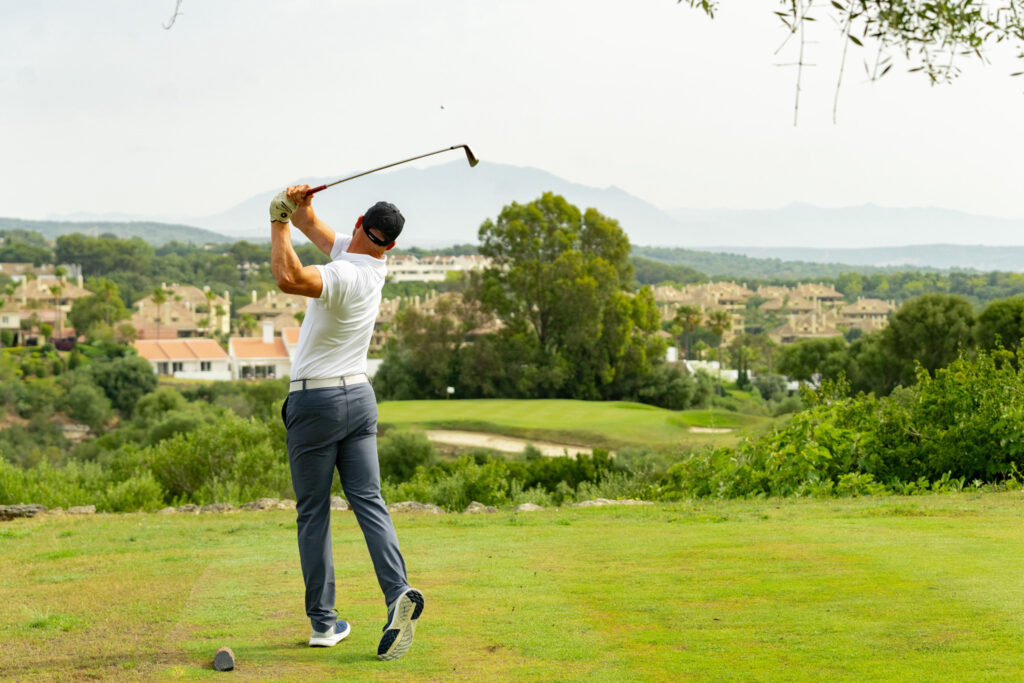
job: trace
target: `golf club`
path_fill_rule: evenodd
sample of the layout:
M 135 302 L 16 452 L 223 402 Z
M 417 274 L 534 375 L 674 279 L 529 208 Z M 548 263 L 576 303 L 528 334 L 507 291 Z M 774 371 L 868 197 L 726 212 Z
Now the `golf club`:
M 323 190 L 338 184 L 373 173 L 379 171 L 426 157 L 461 148 L 465 150 L 468 163 L 472 167 L 476 166 L 479 162 L 470 149 L 468 145 L 458 145 L 417 156 L 376 168 L 327 184 L 316 187 L 309 190 L 306 196 L 309 197 Z

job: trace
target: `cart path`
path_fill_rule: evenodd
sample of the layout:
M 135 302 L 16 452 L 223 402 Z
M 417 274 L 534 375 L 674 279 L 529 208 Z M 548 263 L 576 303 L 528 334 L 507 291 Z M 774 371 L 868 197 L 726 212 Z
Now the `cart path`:
M 588 447 L 525 439 L 488 433 L 450 430 L 427 430 L 425 433 L 430 441 L 450 445 L 465 447 L 482 447 L 512 453 L 521 453 L 529 443 L 539 450 L 543 455 L 551 457 L 564 456 L 567 452 L 571 455 L 582 453 L 592 456 L 592 449 Z

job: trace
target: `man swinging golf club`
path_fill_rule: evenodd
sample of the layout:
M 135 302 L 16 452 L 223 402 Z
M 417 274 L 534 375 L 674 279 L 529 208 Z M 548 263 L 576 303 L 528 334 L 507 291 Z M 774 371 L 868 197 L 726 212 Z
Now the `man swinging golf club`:
M 305 608 L 313 628 L 309 646 L 331 647 L 346 637 L 351 627 L 335 614 L 335 585 L 330 524 L 330 497 L 334 468 L 338 471 L 344 492 L 364 535 L 389 614 L 377 652 L 379 659 L 397 659 L 409 650 L 425 602 L 421 593 L 409 587 L 393 524 L 382 498 L 376 445 L 377 411 L 374 393 L 366 376 L 366 356 L 379 307 L 386 271 L 386 251 L 391 248 L 405 225 L 403 215 L 390 203 L 378 202 L 357 219 L 351 238 L 339 236 L 313 213 L 310 186 L 299 184 L 277 195 L 271 203 L 272 272 L 281 291 L 310 297 L 295 353 L 289 394 L 282 408 L 292 480 L 297 502 L 298 543 L 305 588 Z M 292 245 L 289 220 L 332 260 L 325 266 L 303 266 Z

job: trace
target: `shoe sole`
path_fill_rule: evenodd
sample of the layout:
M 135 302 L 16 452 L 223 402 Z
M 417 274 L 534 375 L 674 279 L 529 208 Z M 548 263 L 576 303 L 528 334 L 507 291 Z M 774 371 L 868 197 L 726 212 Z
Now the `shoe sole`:
M 410 589 L 400 597 L 391 621 L 382 638 L 378 647 L 378 659 L 383 660 L 393 660 L 401 657 L 411 648 L 417 622 L 424 608 L 424 599 L 422 594 L 414 589 Z
M 309 644 L 310 647 L 332 647 L 348 636 L 351 631 L 351 625 L 348 624 L 345 631 L 339 634 L 337 634 L 324 638 L 311 637 Z

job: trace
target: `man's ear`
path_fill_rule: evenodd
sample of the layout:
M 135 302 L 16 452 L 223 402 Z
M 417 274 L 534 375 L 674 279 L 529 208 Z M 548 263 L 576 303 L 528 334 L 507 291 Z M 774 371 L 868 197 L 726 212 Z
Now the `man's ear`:
M 360 215 L 357 220 L 355 224 L 355 228 L 360 228 L 362 225 L 364 217 L 363 215 Z
M 396 242 L 394 241 L 384 249 L 387 251 L 389 251 L 396 246 Z

